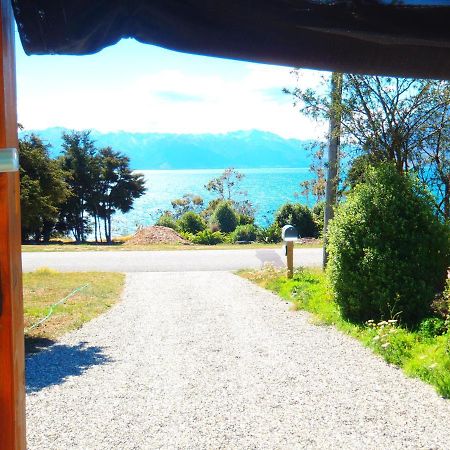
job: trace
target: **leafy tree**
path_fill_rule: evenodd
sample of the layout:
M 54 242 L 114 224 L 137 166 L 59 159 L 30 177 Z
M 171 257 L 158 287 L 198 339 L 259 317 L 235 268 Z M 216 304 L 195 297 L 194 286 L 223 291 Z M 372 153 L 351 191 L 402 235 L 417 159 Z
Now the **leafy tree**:
M 245 176 L 244 174 L 238 171 L 233 168 L 227 168 L 220 176 L 209 181 L 205 186 L 206 189 L 216 194 L 219 199 L 231 201 L 232 200 L 236 200 L 236 196 L 243 193 L 238 190 L 240 183 Z
M 189 193 L 185 194 L 180 198 L 172 200 L 171 203 L 173 210 L 173 216 L 177 219 L 181 217 L 185 212 L 192 211 L 196 213 L 200 213 L 204 203 L 202 197 Z
M 90 136 L 90 131 L 71 131 L 62 135 L 62 154 L 60 158 L 61 169 L 67 174 L 66 178 L 66 182 L 72 194 L 61 207 L 59 227 L 60 231 L 70 231 L 77 242 L 85 242 L 88 230 L 88 213 L 95 201 L 93 197 L 97 190 L 93 188 L 98 180 L 99 168 L 95 155 L 96 151 L 94 143 Z
M 435 205 L 445 219 L 449 219 L 450 209 L 449 143 L 450 127 L 450 83 L 441 81 L 344 74 L 342 102 L 336 107 L 341 121 L 342 139 L 347 149 L 356 155 L 368 155 L 372 165 L 387 161 L 393 162 L 399 173 L 412 170 L 417 172 L 421 180 L 428 184 L 433 193 L 438 193 Z M 312 118 L 327 119 L 335 112 L 325 89 L 302 89 L 300 86 L 290 92 L 293 96 L 295 105 L 300 106 L 300 110 Z
M 114 150 L 110 147 L 102 148 L 94 161 L 98 164 L 99 170 L 99 181 L 93 185 L 97 188 L 90 200 L 90 210 L 93 210 L 93 203 L 95 208 L 95 213 L 99 215 L 104 221 L 104 230 L 106 240 L 109 244 L 112 240 L 112 216 L 118 211 L 125 213 L 131 210 L 133 206 L 134 200 L 142 196 L 146 191 L 144 178 L 142 174 L 134 174 L 129 167 L 130 161 L 128 157 Z
M 252 203 L 244 197 L 247 196 L 247 191 L 240 191 L 240 185 L 245 175 L 233 168 L 227 168 L 219 177 L 211 179 L 205 186 L 207 190 L 216 194 L 216 198 L 209 202 L 208 207 L 204 210 L 203 215 L 208 218 L 210 217 L 217 207 L 220 202 L 227 201 L 231 203 L 233 207 L 239 214 L 254 217 L 255 211 Z
M 430 306 L 436 294 L 444 289 L 450 257 L 448 227 L 440 222 L 433 214 L 433 200 L 422 184 L 411 176 L 399 173 L 394 164 L 386 163 L 377 168 L 369 168 L 366 175 L 367 181 L 356 186 L 349 194 L 347 200 L 339 207 L 335 218 L 331 223 L 328 236 L 330 257 L 328 271 L 337 302 L 348 319 L 359 321 L 400 318 L 405 324 L 416 324 L 430 311 Z
M 32 134 L 19 140 L 20 181 L 21 185 L 22 237 L 25 240 L 32 236 L 37 241 L 41 240 L 48 241 L 59 216 L 59 208 L 70 195 L 67 185 L 64 180 L 64 173 L 57 162 L 49 157 L 49 145 L 44 143 L 37 135 Z
M 217 206 L 212 216 L 211 221 L 219 225 L 220 230 L 225 233 L 229 233 L 234 231 L 238 225 L 239 219 L 237 214 L 230 201 L 221 201 Z
M 326 177 L 325 172 L 326 170 L 324 156 L 324 144 L 315 144 L 310 146 L 309 150 L 311 157 L 311 162 L 309 167 L 309 171 L 313 176 L 313 177 L 300 183 L 301 190 L 300 195 L 305 197 L 308 199 L 311 195 L 315 200 L 316 202 L 320 202 L 325 199 L 326 181 Z

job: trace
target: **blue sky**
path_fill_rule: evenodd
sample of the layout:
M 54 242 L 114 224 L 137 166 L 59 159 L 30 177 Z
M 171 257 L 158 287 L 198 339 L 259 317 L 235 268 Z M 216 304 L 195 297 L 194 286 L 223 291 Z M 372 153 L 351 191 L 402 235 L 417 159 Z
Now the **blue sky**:
M 103 132 L 120 130 L 140 132 L 191 133 L 220 133 L 243 129 L 259 129 L 273 132 L 285 137 L 294 137 L 303 139 L 318 138 L 323 134 L 323 127 L 307 119 L 294 109 L 290 98 L 281 92 L 282 87 L 291 87 L 295 81 L 288 68 L 183 54 L 139 43 L 133 40 L 125 40 L 94 55 L 84 56 L 25 56 L 17 36 L 18 113 L 20 122 L 28 129 L 42 129 L 54 126 L 61 126 L 78 129 L 93 128 Z M 306 70 L 301 73 L 304 86 L 314 86 L 319 82 L 321 73 Z

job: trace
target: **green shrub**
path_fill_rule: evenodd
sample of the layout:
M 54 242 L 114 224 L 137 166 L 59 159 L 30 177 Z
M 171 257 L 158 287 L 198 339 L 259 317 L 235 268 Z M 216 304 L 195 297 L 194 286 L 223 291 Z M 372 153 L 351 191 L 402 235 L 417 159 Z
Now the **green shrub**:
M 316 225 L 318 235 L 321 236 L 323 232 L 324 222 L 325 203 L 326 202 L 323 201 L 316 203 L 312 209 L 312 213 L 313 219 Z
M 277 223 L 275 222 L 266 228 L 262 228 L 258 229 L 256 238 L 258 242 L 271 243 L 276 243 L 281 242 L 281 230 Z
M 230 202 L 223 201 L 218 204 L 212 216 L 211 222 L 216 223 L 219 225 L 221 231 L 227 233 L 233 232 L 236 228 L 238 224 L 238 216 L 236 212 L 232 206 Z
M 242 241 L 248 241 L 246 242 L 254 241 L 256 240 L 257 232 L 258 230 L 256 226 L 252 224 L 249 224 L 245 225 L 239 225 L 232 234 L 232 236 L 233 242 Z
M 448 229 L 433 215 L 433 204 L 431 196 L 416 179 L 398 173 L 393 165 L 386 164 L 370 169 L 366 175 L 366 182 L 355 187 L 349 195 L 346 202 L 339 207 L 329 229 L 329 258 L 328 273 L 335 296 L 344 316 L 350 320 L 361 321 L 397 318 L 405 324 L 416 324 L 429 313 L 431 304 L 436 294 L 443 289 L 449 260 Z
M 161 226 L 171 228 L 177 231 L 178 227 L 178 226 L 174 217 L 169 214 L 162 214 L 158 219 L 156 223 L 157 226 Z
M 181 231 L 194 234 L 199 232 L 205 230 L 206 224 L 202 217 L 198 214 L 194 212 L 191 211 L 184 213 L 178 221 L 178 226 Z
M 431 317 L 423 320 L 420 324 L 418 330 L 420 335 L 426 338 L 431 338 L 447 333 L 447 324 L 444 319 L 435 317 Z
M 287 203 L 282 205 L 275 215 L 275 220 L 280 228 L 288 224 L 296 227 L 300 237 L 318 237 L 318 230 L 313 218 L 311 210 L 307 206 L 297 203 L 295 204 Z
M 253 216 L 245 214 L 238 213 L 238 221 L 239 225 L 245 225 L 254 224 L 255 219 Z
M 202 231 L 191 237 L 190 241 L 195 244 L 208 245 L 215 245 L 223 242 L 223 237 L 222 233 L 218 232 L 213 232 L 208 229 L 206 229 Z

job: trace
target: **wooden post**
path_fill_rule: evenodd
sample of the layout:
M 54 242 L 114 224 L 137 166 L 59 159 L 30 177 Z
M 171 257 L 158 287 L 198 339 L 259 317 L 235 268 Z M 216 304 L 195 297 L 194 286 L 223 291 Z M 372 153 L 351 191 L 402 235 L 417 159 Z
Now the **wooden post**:
M 286 241 L 286 246 L 287 266 L 287 278 L 292 278 L 293 276 L 293 258 L 294 242 L 292 241 L 288 241 L 287 243 Z
M 334 72 L 331 79 L 331 100 L 329 128 L 328 147 L 327 177 L 326 184 L 326 197 L 324 215 L 323 240 L 323 267 L 325 268 L 328 260 L 327 239 L 328 224 L 334 215 L 334 208 L 337 200 L 338 180 L 339 158 L 339 153 L 341 126 L 341 111 L 343 74 Z
M 25 400 L 23 315 L 22 292 L 20 213 L 19 173 L 0 173 L 0 448 L 7 450 L 25 450 Z M 0 0 L 0 44 L 2 51 L 0 62 L 0 151 L 6 147 L 18 147 L 14 35 L 14 21 L 10 0 Z

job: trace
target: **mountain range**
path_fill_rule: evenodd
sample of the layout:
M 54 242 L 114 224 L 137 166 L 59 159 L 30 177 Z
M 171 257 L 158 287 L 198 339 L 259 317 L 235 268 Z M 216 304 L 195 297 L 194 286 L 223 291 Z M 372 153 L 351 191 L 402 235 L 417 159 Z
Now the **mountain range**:
M 237 131 L 221 134 L 188 134 L 140 133 L 120 131 L 103 133 L 92 129 L 91 135 L 98 147 L 110 146 L 114 149 L 126 154 L 130 159 L 132 168 L 141 170 L 152 169 L 212 169 L 229 167 L 244 168 L 287 168 L 308 167 L 310 160 L 308 147 L 313 141 L 303 141 L 295 139 L 286 139 L 272 133 L 258 130 L 242 131 Z M 30 133 L 38 134 L 47 143 L 51 144 L 50 152 L 54 157 L 60 153 L 62 141 L 61 136 L 67 129 L 59 127 L 54 127 L 41 130 L 29 130 L 19 132 L 20 137 Z

